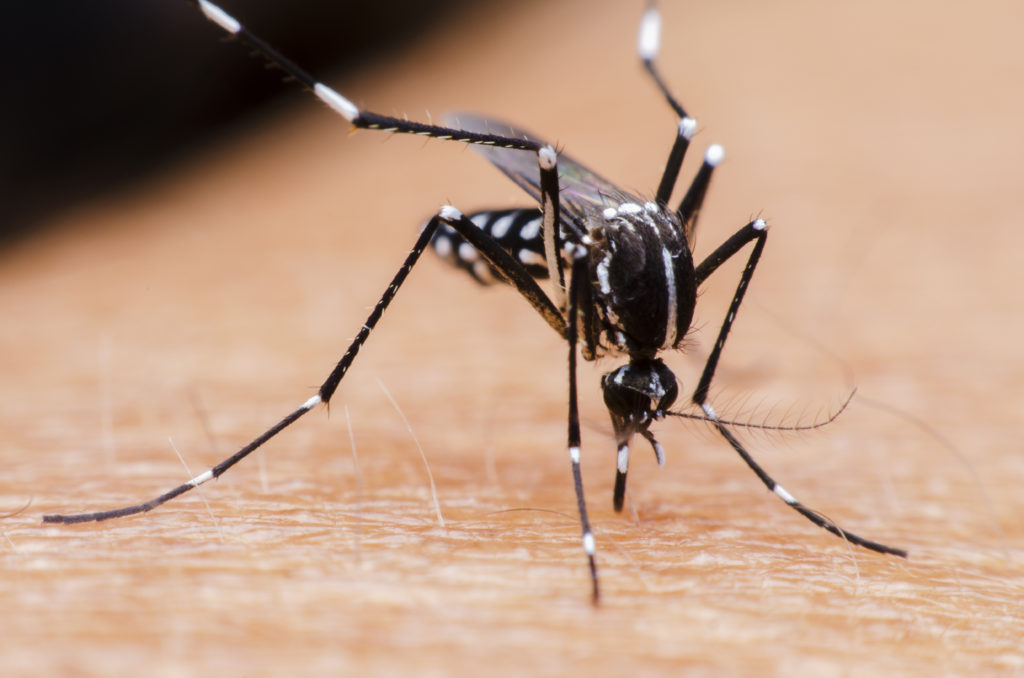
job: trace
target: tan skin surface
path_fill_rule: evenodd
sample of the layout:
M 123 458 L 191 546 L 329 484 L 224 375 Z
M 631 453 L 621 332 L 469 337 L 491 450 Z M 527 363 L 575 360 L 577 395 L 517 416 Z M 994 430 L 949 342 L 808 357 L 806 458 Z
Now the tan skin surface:
M 98 525 L 42 526 L 41 514 L 110 508 L 150 498 L 187 478 L 175 447 L 196 475 L 313 395 L 412 244 L 416 226 L 444 201 L 469 209 L 526 203 L 516 188 L 458 145 L 357 133 L 313 102 L 143 188 L 68 212 L 47 234 L 1 254 L 0 511 L 21 511 L 0 520 L 0 662 L 6 674 L 239 675 L 621 675 L 627 671 L 839 674 L 1022 673 L 1024 474 L 1021 445 L 1020 157 L 1024 157 L 1024 57 L 1015 40 L 1022 17 L 1013 2 L 940 13 L 930 4 L 772 5 L 771 9 L 666 6 L 662 69 L 701 125 L 695 148 L 719 141 L 727 148 L 698 235 L 698 259 L 756 214 L 769 219 L 770 238 L 711 392 L 722 415 L 789 424 L 820 418 L 856 384 L 860 394 L 840 420 L 819 432 L 785 436 L 738 432 L 758 460 L 796 496 L 854 532 L 910 550 L 908 562 L 852 548 L 808 523 L 767 492 L 721 439 L 703 425 L 664 420 L 655 429 L 669 456 L 664 469 L 638 444 L 624 514 L 610 510 L 615 448 L 596 381 L 613 361 L 581 369 L 584 470 L 604 590 L 603 606 L 592 608 L 565 449 L 565 347 L 528 306 L 506 289 L 483 289 L 429 257 L 412 275 L 334 399 L 218 481 L 147 515 Z M 483 36 L 475 14 L 337 87 L 382 113 L 468 109 L 499 114 L 540 132 L 624 187 L 654 191 L 674 128 L 673 118 L 642 74 L 632 52 L 638 7 L 586 11 L 587 3 L 536 3 L 502 9 L 497 27 Z M 733 290 L 744 254 L 709 280 L 699 301 L 692 350 L 668 357 L 689 394 Z M 445 523 L 439 526 L 417 446 L 378 381 L 398 402 L 430 462 Z M 357 475 L 345 415 L 359 450 Z

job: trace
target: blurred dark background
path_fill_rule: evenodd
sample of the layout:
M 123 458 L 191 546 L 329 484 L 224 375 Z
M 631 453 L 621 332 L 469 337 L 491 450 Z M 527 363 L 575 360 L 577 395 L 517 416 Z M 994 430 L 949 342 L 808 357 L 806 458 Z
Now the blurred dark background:
M 282 77 L 266 73 L 261 60 L 252 57 L 243 46 L 224 46 L 223 32 L 206 21 L 194 6 L 184 0 L 57 0 L 51 1 L 17 0 L 7 3 L 0 27 L 0 68 L 3 72 L 4 94 L 0 120 L 0 247 L 44 224 L 48 216 L 97 193 L 117 189 L 174 159 L 193 145 L 237 127 L 243 117 L 258 114 L 273 97 L 302 97 L 301 88 L 281 86 Z M 353 69 L 438 23 L 468 0 L 380 0 L 373 2 L 317 0 L 223 0 L 223 8 L 294 61 L 318 75 Z

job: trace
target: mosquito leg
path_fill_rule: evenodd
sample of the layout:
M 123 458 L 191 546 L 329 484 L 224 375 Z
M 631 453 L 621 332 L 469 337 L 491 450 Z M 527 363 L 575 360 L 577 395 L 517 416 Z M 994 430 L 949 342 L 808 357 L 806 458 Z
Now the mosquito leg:
M 724 149 L 719 144 L 712 144 L 707 149 L 701 166 L 683 198 L 677 210 L 684 232 L 687 243 L 692 247 L 694 243 L 699 216 L 714 170 L 724 157 Z
M 722 245 L 697 267 L 698 281 L 702 281 L 723 262 L 752 240 L 757 240 L 749 257 L 713 349 L 707 361 L 697 387 L 692 397 L 693 402 L 700 406 L 708 419 L 770 491 L 811 522 L 849 542 L 876 552 L 906 557 L 906 551 L 860 537 L 839 527 L 820 514 L 805 506 L 773 479 L 752 457 L 745 448 L 720 419 L 708 400 L 708 392 L 727 337 L 766 242 L 767 231 L 765 221 L 758 219 L 748 224 Z
M 580 312 L 580 302 L 588 299 L 586 257 L 575 260 L 568 302 L 568 319 L 564 318 L 548 297 L 544 294 L 525 268 L 518 262 L 496 241 L 481 230 L 468 218 L 452 207 L 444 207 L 441 212 L 441 220 L 454 229 L 488 261 L 505 281 L 513 285 L 559 334 L 567 339 L 570 349 L 568 364 L 569 376 L 568 446 L 571 460 L 574 485 L 581 523 L 583 548 L 588 560 L 592 582 L 592 593 L 595 604 L 599 599 L 599 589 L 595 557 L 595 543 L 590 525 L 585 501 L 580 468 L 580 456 L 581 438 L 579 418 L 576 373 L 577 318 Z M 545 215 L 557 207 L 557 191 L 553 191 L 553 199 L 543 201 Z M 553 165 L 546 168 L 541 157 L 542 184 L 545 170 L 549 168 L 557 181 Z M 550 245 L 544 245 L 550 252 Z
M 751 256 L 754 260 L 755 267 L 763 246 L 763 242 L 767 235 L 767 225 L 763 219 L 756 219 L 743 227 L 706 257 L 695 269 L 698 286 L 702 284 L 720 265 L 730 258 L 752 240 L 760 239 L 761 243 L 755 246 L 755 250 Z M 746 285 L 753 272 L 752 267 L 748 276 L 744 270 L 747 279 L 747 283 L 741 278 L 740 287 L 736 290 L 740 300 L 745 292 Z M 734 298 L 733 306 L 738 308 L 738 300 Z M 730 308 L 731 312 L 735 313 L 735 308 Z M 727 326 L 732 326 L 730 318 Z M 727 333 L 727 327 L 721 328 Z
M 518 262 L 496 242 L 453 206 L 445 206 L 425 226 L 412 250 L 353 342 L 320 389 L 320 396 L 323 402 L 328 402 L 368 336 L 375 326 L 441 223 L 451 227 L 477 250 L 509 284 L 513 285 L 520 293 L 562 337 L 565 333 L 564 319 L 523 266 Z
M 659 11 L 653 6 L 648 8 L 642 18 L 637 43 L 638 52 L 645 68 L 661 92 L 666 101 L 682 120 L 689 117 L 682 105 L 678 102 L 661 77 L 654 63 L 660 48 L 661 17 Z
M 521 293 L 561 336 L 565 336 L 565 326 L 563 317 L 521 265 L 456 209 L 450 206 L 442 209 L 424 228 L 412 249 L 342 357 L 321 386 L 318 393 L 251 442 L 220 463 L 185 483 L 147 502 L 111 510 L 69 515 L 56 514 L 43 516 L 46 523 L 77 523 L 108 520 L 147 512 L 210 480 L 218 477 L 321 403 L 328 403 L 363 345 L 404 282 L 441 223 L 448 224 L 482 253 L 501 275 L 517 288 Z
M 545 249 L 545 255 L 549 276 L 552 281 L 554 302 L 563 313 L 566 308 L 566 291 L 563 264 L 561 253 L 560 222 L 561 218 L 559 198 L 559 184 L 557 168 L 557 155 L 552 146 L 546 145 L 538 150 L 538 160 L 540 175 L 542 218 L 542 232 Z
M 297 65 L 249 30 L 224 10 L 209 0 L 188 0 L 200 10 L 207 19 L 229 34 L 250 46 L 272 66 L 281 70 L 311 90 L 315 96 L 357 128 L 412 134 L 467 143 L 534 151 L 538 151 L 544 145 L 535 141 L 485 133 L 467 131 L 436 125 L 420 123 L 384 115 L 361 109 L 350 100 L 318 80 Z
M 667 205 L 672 195 L 685 155 L 696 129 L 696 121 L 692 118 L 686 117 L 681 119 L 678 125 L 677 133 L 658 188 L 656 194 L 656 201 L 662 205 Z
M 569 381 L 568 448 L 571 462 L 574 486 L 582 530 L 582 544 L 588 560 L 592 583 L 592 599 L 596 605 L 599 600 L 599 587 L 596 563 L 596 547 L 588 516 L 584 493 L 580 463 L 581 438 L 577 389 L 577 324 L 579 291 L 581 285 L 589 284 L 586 256 L 574 259 L 569 293 L 568 334 L 569 353 L 568 360 Z
M 756 241 L 740 280 L 713 349 L 709 356 L 693 396 L 693 401 L 703 407 L 707 400 L 708 391 L 729 332 L 764 247 L 767 235 L 767 225 L 761 218 L 747 224 L 713 252 L 696 269 L 698 286 L 722 263 L 741 249 L 744 245 L 752 240 Z
M 307 87 L 323 102 L 357 128 L 412 134 L 445 140 L 535 152 L 538 156 L 546 263 L 553 283 L 553 300 L 561 315 L 566 308 L 564 271 L 561 257 L 559 191 L 557 168 L 557 154 L 550 145 L 530 139 L 421 123 L 379 114 L 361 109 L 346 97 L 316 79 L 246 28 L 236 19 L 209 0 L 189 0 L 195 4 L 205 17 L 230 35 L 251 46 L 271 65 L 281 70 Z
M 234 37 L 253 47 L 268 63 L 305 85 L 323 102 L 357 128 L 412 134 L 445 140 L 537 152 L 540 174 L 541 201 L 546 262 L 553 285 L 553 300 L 561 315 L 566 308 L 564 271 L 561 257 L 559 191 L 557 168 L 557 155 L 552 146 L 534 140 L 422 123 L 382 115 L 361 109 L 350 100 L 316 79 L 246 28 L 236 19 L 208 0 L 190 0 L 199 8 L 206 18 Z
M 322 401 L 318 395 L 309 399 L 301 406 L 233 455 L 215 466 L 185 483 L 147 502 L 117 509 L 96 512 L 66 515 L 52 514 L 43 516 L 43 523 L 61 523 L 66 524 L 99 521 L 129 516 L 149 511 L 210 480 L 219 476 L 232 466 L 289 426 Z
M 717 415 L 709 403 L 705 402 L 701 406 L 708 419 L 713 422 L 719 432 L 768 488 L 788 505 L 814 524 L 851 543 L 876 552 L 905 558 L 909 555 L 906 550 L 889 546 L 884 544 L 863 538 L 838 526 L 820 514 L 801 503 L 772 478 L 763 469 L 750 455 L 744 447 L 726 427 L 717 420 Z
M 128 516 L 149 511 L 208 481 L 218 477 L 300 418 L 320 403 L 329 403 L 331 397 L 363 344 L 428 244 L 439 223 L 436 216 L 423 230 L 411 251 L 342 358 L 319 389 L 319 393 L 308 400 L 300 407 L 238 451 L 212 468 L 172 490 L 144 503 L 112 510 L 68 515 L 45 515 L 43 519 L 45 523 L 74 523 L 100 521 Z
M 685 153 L 696 130 L 696 121 L 689 116 L 670 91 L 657 69 L 654 62 L 660 48 L 660 14 L 656 8 L 650 7 L 642 18 L 638 40 L 638 52 L 646 70 L 668 103 L 680 118 L 677 134 L 663 173 L 656 195 L 657 201 L 664 205 L 669 201 L 681 167 Z M 692 248 L 700 209 L 703 203 L 713 170 L 723 158 L 724 153 L 720 145 L 715 144 L 708 148 L 701 168 L 691 184 L 677 209 L 687 242 Z
M 645 68 L 669 104 L 680 118 L 675 139 L 664 169 L 656 194 L 656 201 L 663 206 L 668 204 L 688 147 L 696 130 L 696 121 L 688 115 L 669 90 L 655 67 L 654 62 L 660 47 L 660 13 L 652 6 L 645 13 L 641 22 L 638 39 L 638 52 Z

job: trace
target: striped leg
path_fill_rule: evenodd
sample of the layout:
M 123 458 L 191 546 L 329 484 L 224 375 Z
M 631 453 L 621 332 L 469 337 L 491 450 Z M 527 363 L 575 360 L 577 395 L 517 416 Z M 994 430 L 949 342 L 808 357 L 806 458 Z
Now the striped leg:
M 675 98 L 656 69 L 654 62 L 660 49 L 661 18 L 660 13 L 655 7 L 651 6 L 646 11 L 642 18 L 638 36 L 637 49 L 646 70 L 653 80 L 670 106 L 682 120 L 689 117 L 682 105 Z
M 582 545 L 588 561 L 592 583 L 592 599 L 595 605 L 599 602 L 599 587 L 596 563 L 596 547 L 588 516 L 584 493 L 580 464 L 581 458 L 581 438 L 577 389 L 577 319 L 582 287 L 589 284 L 586 254 L 573 260 L 568 303 L 568 337 L 569 351 L 568 362 L 569 382 L 568 445 L 574 485 L 582 531 Z
M 693 249 L 695 242 L 695 236 L 700 213 L 710 182 L 714 170 L 724 157 L 724 149 L 719 144 L 713 144 L 706 149 L 703 162 L 677 209 L 683 229 L 687 243 Z
M 512 138 L 493 134 L 466 131 L 437 125 L 425 124 L 379 114 L 358 108 L 352 101 L 315 78 L 250 31 L 237 20 L 221 8 L 208 0 L 189 0 L 201 11 L 206 18 L 233 37 L 238 39 L 251 47 L 271 65 L 282 70 L 305 86 L 326 105 L 357 128 L 412 134 L 467 143 L 534 151 L 540 151 L 544 144 L 532 140 Z
M 504 279 L 514 286 L 560 335 L 565 336 L 565 326 L 563 317 L 525 269 L 474 224 L 453 207 L 445 206 L 423 229 L 411 251 L 341 359 L 321 386 L 318 393 L 251 442 L 220 463 L 185 483 L 147 502 L 111 510 L 70 515 L 56 514 L 43 516 L 46 523 L 77 523 L 108 520 L 147 512 L 210 480 L 218 477 L 322 402 L 327 405 L 363 345 L 439 228 L 443 224 L 449 226 L 478 250 Z
M 198 7 L 205 17 L 230 35 L 251 46 L 272 65 L 281 69 L 307 87 L 323 102 L 357 128 L 412 134 L 467 143 L 537 152 L 540 169 L 540 188 L 546 263 L 552 283 L 552 299 L 559 310 L 565 312 L 566 296 L 563 264 L 561 259 L 559 189 L 557 169 L 557 154 L 552 146 L 534 140 L 409 121 L 361 109 L 349 99 L 316 79 L 247 29 L 236 19 L 208 0 L 190 0 Z
M 708 392 L 728 334 L 764 247 L 767 234 L 765 221 L 758 219 L 748 224 L 723 244 L 696 268 L 698 281 L 702 281 L 722 263 L 751 241 L 756 241 L 740 280 L 713 349 L 708 359 L 697 387 L 692 397 L 693 402 L 701 407 L 706 417 L 765 485 L 771 491 L 789 506 L 815 524 L 851 543 L 881 553 L 907 557 L 907 551 L 862 538 L 839 527 L 820 514 L 805 506 L 779 484 L 755 461 L 742 444 L 723 423 L 708 400 Z
M 656 200 L 664 206 L 669 202 L 686 152 L 696 130 L 696 120 L 690 117 L 671 92 L 656 68 L 654 61 L 660 49 L 660 13 L 652 6 L 645 13 L 641 22 L 638 39 L 638 53 L 646 70 L 670 106 L 680 118 L 675 139 L 656 194 Z M 699 213 L 707 191 L 713 170 L 723 158 L 724 153 L 721 146 L 714 144 L 707 149 L 702 166 L 689 187 L 677 210 L 680 218 L 688 245 L 693 248 Z
M 696 120 L 690 117 L 669 90 L 655 67 L 654 62 L 660 47 L 660 13 L 652 6 L 645 12 L 640 26 L 637 47 L 639 55 L 646 70 L 657 86 L 668 103 L 680 118 L 676 136 L 656 194 L 656 201 L 665 206 L 670 199 L 687 149 L 696 129 Z

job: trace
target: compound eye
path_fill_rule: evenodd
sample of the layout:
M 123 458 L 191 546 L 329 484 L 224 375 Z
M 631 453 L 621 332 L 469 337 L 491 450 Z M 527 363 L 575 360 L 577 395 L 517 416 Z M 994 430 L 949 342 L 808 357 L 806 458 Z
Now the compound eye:
M 667 366 L 665 369 L 670 380 L 668 386 L 665 390 L 665 394 L 661 399 L 658 405 L 658 411 L 663 412 L 667 410 L 677 399 L 679 391 L 678 384 L 673 373 L 669 372 Z
M 645 418 L 650 411 L 652 402 L 650 396 L 627 384 L 614 380 L 621 369 L 604 376 L 603 384 L 604 388 L 603 392 L 605 404 L 613 415 L 627 419 L 635 420 Z

